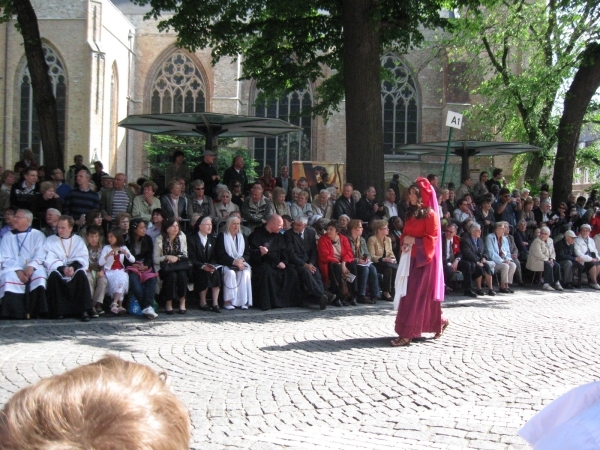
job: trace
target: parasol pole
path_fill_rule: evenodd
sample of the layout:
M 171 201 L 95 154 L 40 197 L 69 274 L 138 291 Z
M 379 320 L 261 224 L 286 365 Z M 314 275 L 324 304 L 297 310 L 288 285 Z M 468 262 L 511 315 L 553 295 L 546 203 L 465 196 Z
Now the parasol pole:
M 442 181 L 441 186 L 444 186 L 445 181 L 446 171 L 448 163 L 449 156 L 452 138 L 454 128 L 450 127 L 447 148 L 446 152 L 444 165 L 442 177 Z
M 445 159 L 442 177 L 442 186 L 444 186 L 446 173 L 448 162 L 451 144 L 453 131 L 454 128 L 461 129 L 463 116 L 462 114 L 451 111 L 448 111 L 446 126 L 450 127 L 446 154 Z

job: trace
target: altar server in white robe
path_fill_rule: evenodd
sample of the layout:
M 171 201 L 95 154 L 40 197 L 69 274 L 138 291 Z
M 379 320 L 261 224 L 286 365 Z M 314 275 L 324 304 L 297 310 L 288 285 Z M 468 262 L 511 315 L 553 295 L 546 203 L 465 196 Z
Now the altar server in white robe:
M 33 214 L 28 210 L 20 209 L 15 213 L 13 221 L 14 229 L 4 236 L 0 245 L 0 261 L 1 265 L 0 276 L 0 316 L 18 319 L 24 319 L 45 314 L 48 310 L 46 298 L 46 285 L 47 275 L 44 264 L 46 254 L 45 247 L 46 237 L 42 232 L 31 228 Z
M 89 265 L 89 253 L 83 238 L 73 233 L 74 221 L 72 217 L 64 215 L 59 218 L 57 227 L 58 235 L 47 238 L 46 245 L 47 254 L 45 264 L 49 274 L 47 286 L 47 293 L 50 316 L 59 319 L 68 316 L 78 317 L 85 322 L 89 321 L 91 317 L 98 317 L 93 308 L 91 292 L 86 271 Z

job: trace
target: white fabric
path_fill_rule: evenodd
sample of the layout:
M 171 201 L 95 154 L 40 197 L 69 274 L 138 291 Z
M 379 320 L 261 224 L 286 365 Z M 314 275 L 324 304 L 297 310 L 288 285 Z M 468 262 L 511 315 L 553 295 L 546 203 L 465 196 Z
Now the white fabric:
M 407 252 L 402 252 L 400 256 L 400 260 L 398 264 L 398 269 L 396 273 L 395 286 L 395 293 L 393 303 L 394 312 L 398 310 L 400 305 L 401 297 L 406 296 L 407 286 L 410 269 L 410 264 L 412 248 L 412 243 Z
M 590 237 L 585 241 L 580 235 L 574 240 L 574 252 L 576 256 L 581 256 L 584 262 L 590 262 L 593 258 L 589 255 L 587 255 L 588 251 L 591 252 L 596 253 L 596 257 L 598 257 L 598 251 L 596 247 L 594 239 Z
M 589 450 L 600 448 L 600 382 L 594 382 L 572 389 L 548 405 L 525 424 L 519 431 L 519 435 L 532 445 L 535 450 L 562 450 L 566 449 Z
M 112 265 L 114 262 L 114 255 L 107 256 L 112 250 L 111 245 L 105 245 L 102 250 L 99 260 L 99 264 L 103 266 L 108 283 L 108 288 L 107 292 L 111 297 L 117 294 L 125 295 L 128 291 L 129 283 L 129 277 L 124 268 L 122 269 L 111 270 Z M 121 254 L 117 256 L 123 266 L 127 254 L 129 254 L 128 260 L 132 263 L 135 263 L 135 258 L 125 246 L 120 247 Z
M 241 232 L 238 232 L 237 237 L 237 246 L 230 232 L 224 232 L 224 244 L 226 252 L 229 256 L 235 259 L 242 258 L 245 250 L 245 243 L 244 238 Z
M 75 262 L 82 264 L 80 270 L 86 271 L 89 266 L 89 252 L 83 239 L 79 235 L 74 235 L 67 239 L 62 239 L 58 236 L 50 236 L 46 241 L 46 249 L 47 253 L 45 261 L 45 266 L 48 272 L 56 271 L 60 266 L 67 266 Z M 70 278 L 62 277 L 66 280 L 70 280 Z M 65 251 L 69 253 L 68 257 Z
M 238 271 L 232 270 L 225 266 L 223 266 L 223 301 L 231 301 L 231 305 L 240 307 L 245 305 L 252 306 L 252 300 L 251 269 L 246 263 L 246 269 L 242 271 Z
M 203 246 L 204 247 L 206 247 L 207 241 L 207 236 L 204 235 L 200 232 L 198 232 L 198 235 Z
M 44 262 L 46 255 L 45 245 L 46 237 L 41 231 L 31 229 L 28 235 L 26 232 L 15 234 L 9 232 L 3 238 L 0 244 L 0 263 L 2 267 L 0 271 L 0 298 L 3 297 L 5 292 L 10 292 L 20 294 L 25 294 L 26 286 L 19 279 L 16 272 L 19 270 L 24 270 L 28 267 L 33 267 L 34 271 L 31 276 L 29 285 L 31 291 L 41 286 L 46 288 L 47 273 L 44 266 Z M 22 246 L 19 252 L 19 245 Z

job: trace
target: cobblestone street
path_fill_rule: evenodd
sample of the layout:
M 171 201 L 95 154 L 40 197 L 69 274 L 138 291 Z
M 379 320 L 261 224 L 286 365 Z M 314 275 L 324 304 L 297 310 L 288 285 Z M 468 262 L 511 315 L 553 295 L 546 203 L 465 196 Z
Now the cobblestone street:
M 268 311 L 224 311 L 220 315 L 192 310 L 185 316 L 161 316 L 154 322 L 131 318 L 100 318 L 86 324 L 75 321 L 0 321 L 0 403 L 4 404 L 15 391 L 44 377 L 94 361 L 107 352 L 168 372 L 173 389 L 191 410 L 194 449 L 248 448 L 253 449 L 295 448 L 300 449 L 472 448 L 485 449 L 528 448 L 515 432 L 542 407 L 571 388 L 598 379 L 600 338 L 597 321 L 600 316 L 600 295 L 588 289 L 573 292 L 549 293 L 525 289 L 516 294 L 470 300 L 450 295 L 443 309 L 451 324 L 441 340 L 426 339 L 407 348 L 390 347 L 395 316 L 390 303 L 384 302 L 371 306 L 319 309 L 296 309 Z

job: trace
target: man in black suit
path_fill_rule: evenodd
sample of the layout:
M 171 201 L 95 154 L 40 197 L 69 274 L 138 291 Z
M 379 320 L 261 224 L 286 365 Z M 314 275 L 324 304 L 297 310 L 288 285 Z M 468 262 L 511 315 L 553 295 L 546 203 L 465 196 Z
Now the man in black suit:
M 295 269 L 298 274 L 300 284 L 302 288 L 308 292 L 310 296 L 318 298 L 320 302 L 320 309 L 324 311 L 328 302 L 335 302 L 336 295 L 326 293 L 323 286 L 321 275 L 317 266 L 318 256 L 315 231 L 311 228 L 307 228 L 308 218 L 304 215 L 300 215 L 295 218 L 292 228 L 286 231 L 284 235 L 286 241 L 289 249 L 289 265 Z
M 294 187 L 294 183 L 292 179 L 289 175 L 289 169 L 286 165 L 280 167 L 280 176 L 276 178 L 276 186 L 282 188 L 286 191 L 286 195 L 285 200 L 288 201 L 292 201 L 292 190 Z
M 248 187 L 248 178 L 244 168 L 245 163 L 243 157 L 240 155 L 233 157 L 232 166 L 227 169 L 224 173 L 223 179 L 223 183 L 230 188 L 231 184 L 237 181 L 241 184 L 241 189 L 243 193 L 247 193 Z
M 356 207 L 357 216 L 361 221 L 369 223 L 375 218 L 381 219 L 384 215 L 385 211 L 382 204 L 376 201 L 376 188 L 370 185 L 364 192 L 364 194 L 361 199 L 357 202 Z
M 342 215 L 346 214 L 348 216 L 352 219 L 357 219 L 356 207 L 356 203 L 352 195 L 353 189 L 353 185 L 350 183 L 345 183 L 343 187 L 342 195 L 336 201 L 334 205 L 334 209 L 332 217 L 334 219 L 338 219 Z
M 485 276 L 486 281 L 488 288 L 487 295 L 494 296 L 496 295 L 492 287 L 492 274 L 491 269 L 484 255 L 485 247 L 481 235 L 481 226 L 473 222 L 469 230 L 470 234 L 463 236 L 460 243 L 460 247 L 462 258 L 457 268 L 462 272 L 466 281 L 468 272 L 470 269 L 470 275 L 469 279 L 475 279 L 477 288 L 476 295 L 485 295 L 486 293 L 482 288 L 482 277 Z
M 460 252 L 460 241 L 456 236 L 457 226 L 451 223 L 446 226 L 442 239 L 442 251 L 444 275 L 446 286 L 451 281 L 455 272 L 461 272 L 463 275 L 463 283 L 464 294 L 477 299 L 477 294 L 471 290 L 472 271 L 470 262 L 461 264 L 462 260 L 462 256 Z M 459 264 L 461 268 L 459 270 Z

